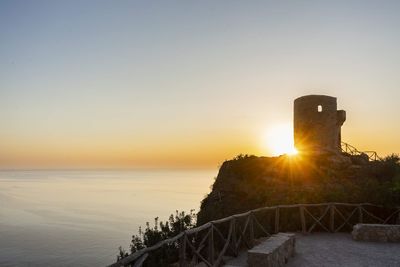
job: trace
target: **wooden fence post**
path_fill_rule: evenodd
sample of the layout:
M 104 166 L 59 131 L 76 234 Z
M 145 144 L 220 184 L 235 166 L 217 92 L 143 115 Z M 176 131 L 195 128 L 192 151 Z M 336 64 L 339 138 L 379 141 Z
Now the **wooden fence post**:
M 279 232 L 279 228 L 280 212 L 279 207 L 276 207 L 275 214 L 275 233 L 278 233 Z
M 236 220 L 234 217 L 232 220 L 233 225 L 232 223 L 232 242 L 234 246 L 233 245 L 234 249 L 234 256 L 236 257 L 238 253 L 237 243 L 236 226 Z
M 215 225 L 211 224 L 210 229 L 210 234 L 208 242 L 208 260 L 212 265 L 214 262 L 215 257 L 214 254 L 214 250 L 215 252 L 214 245 L 214 226 Z
M 250 246 L 253 246 L 254 244 L 254 224 L 253 219 L 251 215 L 249 215 L 249 228 L 250 242 Z
M 134 263 L 133 267 L 142 267 L 142 266 L 144 262 L 147 258 L 148 257 L 148 253 L 147 253 L 143 255 Z
M 334 205 L 330 205 L 330 231 L 333 232 L 335 231 L 334 224 L 335 207 Z
M 400 208 L 399 210 L 397 218 L 397 221 L 395 221 L 396 224 L 400 224 Z
M 362 206 L 360 205 L 358 206 L 359 218 L 359 223 L 363 223 L 363 215 Z
M 303 234 L 307 233 L 306 223 L 304 209 L 305 209 L 304 205 L 301 205 L 299 208 L 300 212 L 300 216 L 302 231 Z
M 186 234 L 184 234 L 181 238 L 180 242 L 179 259 L 179 266 L 182 267 L 186 266 Z

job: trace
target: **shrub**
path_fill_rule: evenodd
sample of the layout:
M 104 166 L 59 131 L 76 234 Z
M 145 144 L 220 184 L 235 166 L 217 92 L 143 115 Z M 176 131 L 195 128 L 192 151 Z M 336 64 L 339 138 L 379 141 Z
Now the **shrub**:
M 196 225 L 196 214 L 192 210 L 188 213 L 176 211 L 175 215 L 171 214 L 169 218 L 166 222 L 159 221 L 158 216 L 154 220 L 154 227 L 150 226 L 149 222 L 146 223 L 146 227 L 144 232 L 140 226 L 138 235 L 133 235 L 130 246 L 130 252 L 133 253 L 144 248 L 152 246 L 163 240 L 174 237 L 183 231 L 192 228 Z M 170 263 L 176 262 L 178 258 L 177 250 L 179 244 L 174 243 L 165 246 L 157 252 L 151 254 L 151 256 L 146 261 L 149 266 L 164 266 Z M 130 254 L 123 248 L 119 246 L 119 252 L 117 256 L 117 261 L 128 256 Z M 159 257 L 159 253 L 163 255 L 163 257 Z

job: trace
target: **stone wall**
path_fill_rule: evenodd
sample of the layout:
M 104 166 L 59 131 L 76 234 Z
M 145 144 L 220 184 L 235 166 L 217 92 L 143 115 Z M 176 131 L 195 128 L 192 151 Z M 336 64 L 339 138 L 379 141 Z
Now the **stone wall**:
M 353 228 L 352 235 L 353 239 L 359 241 L 365 241 L 386 242 L 400 242 L 400 225 L 395 225 L 373 224 L 356 224 Z
M 280 233 L 273 235 L 265 241 L 258 245 L 248 251 L 248 257 L 247 262 L 249 267 L 277 267 L 284 266 L 288 262 L 289 258 L 294 256 L 295 250 L 295 235 L 287 233 Z

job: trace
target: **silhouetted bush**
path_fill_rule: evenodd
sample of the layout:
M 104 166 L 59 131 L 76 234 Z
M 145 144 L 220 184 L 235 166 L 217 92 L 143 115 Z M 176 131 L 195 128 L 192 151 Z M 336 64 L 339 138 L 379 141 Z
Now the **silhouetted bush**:
M 168 221 L 164 222 L 160 221 L 157 216 L 154 220 L 154 227 L 150 226 L 149 222 L 146 223 L 146 227 L 144 232 L 140 226 L 138 235 L 133 235 L 130 246 L 130 253 L 133 253 L 146 247 L 150 247 L 161 241 L 175 236 L 183 231 L 194 227 L 196 223 L 196 214 L 191 209 L 189 213 L 176 211 L 175 215 L 171 214 Z M 166 266 L 177 261 L 178 259 L 178 244 L 176 242 L 165 246 L 150 254 L 149 258 L 145 261 L 145 266 Z M 121 247 L 119 247 L 119 252 L 117 256 L 117 261 L 129 255 L 127 251 Z

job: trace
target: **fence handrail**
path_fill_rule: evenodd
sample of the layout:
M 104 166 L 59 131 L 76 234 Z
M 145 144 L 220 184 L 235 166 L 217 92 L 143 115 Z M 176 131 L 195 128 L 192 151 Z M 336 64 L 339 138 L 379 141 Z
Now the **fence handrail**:
M 301 223 L 303 232 L 307 231 L 304 219 L 306 212 L 312 217 L 314 223 L 308 231 L 311 232 L 318 224 L 329 231 L 326 227 L 322 225 L 320 221 L 327 214 L 330 209 L 331 213 L 331 217 L 335 211 L 343 218 L 344 222 L 341 226 L 336 229 L 337 231 L 344 227 L 350 218 L 354 214 L 356 210 L 359 210 L 361 218 L 363 212 L 372 217 L 376 217 L 379 222 L 385 223 L 391 219 L 395 214 L 400 213 L 400 207 L 391 207 L 397 210 L 386 219 L 379 218 L 364 209 L 365 206 L 380 208 L 386 208 L 382 205 L 378 205 L 370 203 L 350 203 L 328 202 L 326 203 L 291 204 L 285 205 L 268 206 L 255 209 L 242 213 L 233 215 L 223 218 L 214 220 L 194 228 L 188 229 L 171 238 L 161 241 L 154 245 L 135 252 L 108 266 L 110 267 L 125 266 L 139 260 L 142 263 L 145 259 L 141 259 L 142 256 L 146 257 L 149 253 L 158 249 L 165 245 L 171 244 L 182 239 L 185 244 L 187 243 L 187 236 L 195 234 L 208 229 L 215 230 L 215 225 L 227 222 L 231 222 L 240 218 L 247 218 L 246 227 L 250 220 L 254 220 L 263 231 L 267 234 L 269 234 L 255 218 L 253 214 L 264 211 L 273 210 L 277 212 L 278 217 L 275 218 L 275 229 L 277 233 L 279 230 L 279 209 L 295 208 L 299 208 L 302 219 Z M 326 206 L 325 212 L 323 214 L 319 219 L 316 218 L 306 209 L 312 207 L 323 207 Z M 337 209 L 337 206 L 341 206 L 354 207 L 352 214 L 346 219 L 344 215 Z M 334 222 L 332 223 L 330 231 L 335 231 Z M 195 254 L 202 255 L 192 249 Z M 230 240 L 226 241 L 227 246 L 229 245 Z M 210 262 L 206 262 L 207 265 L 212 266 Z M 235 248 L 240 245 L 235 244 Z M 251 225 L 253 225 L 253 221 L 251 221 Z M 220 231 L 219 234 L 223 237 Z M 247 231 L 245 228 L 243 232 Z M 221 260 L 223 255 L 220 256 Z M 228 247 L 226 247 L 225 252 Z
M 360 155 L 364 154 L 367 155 L 370 160 L 374 161 L 378 160 L 382 160 L 382 158 L 378 155 L 376 151 L 360 151 L 355 147 L 347 143 L 343 142 L 341 142 L 341 148 L 342 152 L 347 153 L 351 155 Z

